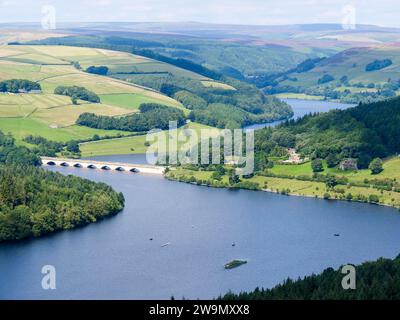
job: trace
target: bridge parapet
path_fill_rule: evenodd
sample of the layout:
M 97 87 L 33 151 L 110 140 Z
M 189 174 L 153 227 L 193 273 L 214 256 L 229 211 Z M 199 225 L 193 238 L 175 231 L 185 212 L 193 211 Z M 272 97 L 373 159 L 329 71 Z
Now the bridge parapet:
M 44 165 L 69 166 L 69 167 L 80 168 L 97 169 L 106 170 L 110 170 L 122 172 L 132 172 L 150 174 L 156 174 L 163 175 L 165 168 L 160 166 L 155 166 L 138 164 L 124 163 L 119 163 L 103 161 L 95 161 L 84 159 L 65 159 L 61 158 L 41 157 L 42 163 Z

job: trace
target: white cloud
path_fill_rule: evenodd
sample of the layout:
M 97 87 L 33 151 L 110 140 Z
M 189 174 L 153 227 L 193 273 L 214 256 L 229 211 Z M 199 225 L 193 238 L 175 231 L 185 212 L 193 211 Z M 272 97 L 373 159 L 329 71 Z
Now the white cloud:
M 358 23 L 400 26 L 397 12 L 398 0 L 309 0 L 177 0 L 142 0 L 138 1 L 126 0 L 41 0 L 37 1 L 25 0 L 0 0 L 0 22 L 21 21 L 37 21 L 40 17 L 40 7 L 45 4 L 50 4 L 56 7 L 58 19 L 64 21 L 73 19 L 77 21 L 119 21 L 123 20 L 132 21 L 194 21 L 218 23 L 251 24 L 293 24 L 318 22 L 341 23 L 342 17 L 341 8 L 346 5 L 354 5 L 357 11 L 357 19 Z

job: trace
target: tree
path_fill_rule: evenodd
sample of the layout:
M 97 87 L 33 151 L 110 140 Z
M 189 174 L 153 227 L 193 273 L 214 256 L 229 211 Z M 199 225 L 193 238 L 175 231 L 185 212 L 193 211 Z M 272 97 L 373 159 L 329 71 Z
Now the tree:
M 68 142 L 67 147 L 66 146 L 67 151 L 74 153 L 79 153 L 80 151 L 78 142 L 74 140 L 72 140 Z
M 223 174 L 222 176 L 218 171 L 214 171 L 212 175 L 212 179 L 214 180 L 221 181 L 222 179 Z
M 383 170 L 383 162 L 380 158 L 376 158 L 370 163 L 369 168 L 370 169 L 372 174 L 378 174 L 382 172 Z
M 326 159 L 327 166 L 328 168 L 332 168 L 336 166 L 339 163 L 337 155 L 333 153 L 329 153 L 329 154 Z
M 72 96 L 71 99 L 72 104 L 74 105 L 78 105 L 78 100 L 76 96 Z
M 86 69 L 86 72 L 94 74 L 103 75 L 107 75 L 108 71 L 109 71 L 108 67 L 104 66 L 91 66 Z
M 314 159 L 311 164 L 312 169 L 314 173 L 319 172 L 320 172 L 324 171 L 322 159 L 316 158 L 318 159 Z
M 322 84 L 330 82 L 334 80 L 335 79 L 332 75 L 328 74 L 326 74 L 322 76 L 323 77 L 318 80 L 318 84 Z
M 333 175 L 328 175 L 326 179 L 326 185 L 328 189 L 333 189 L 338 183 L 338 182 L 335 176 Z
M 229 181 L 230 185 L 232 185 L 236 184 L 240 182 L 240 178 L 239 177 L 235 172 L 235 170 L 232 170 L 230 173 L 229 177 Z

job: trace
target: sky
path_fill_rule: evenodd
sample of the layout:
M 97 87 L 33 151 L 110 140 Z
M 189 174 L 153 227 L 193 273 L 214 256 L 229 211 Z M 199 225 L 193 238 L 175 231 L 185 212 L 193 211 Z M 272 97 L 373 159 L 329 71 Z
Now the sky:
M 293 0 L 139 0 L 50 0 L 46 1 L 38 0 L 0 0 L 0 22 L 41 22 L 48 6 L 54 7 L 56 20 L 58 22 L 128 21 L 141 22 L 185 22 L 190 21 L 229 24 L 245 24 L 270 25 L 320 23 L 340 23 L 351 14 L 357 24 L 372 24 L 381 26 L 400 27 L 400 23 L 398 6 L 399 0 Z

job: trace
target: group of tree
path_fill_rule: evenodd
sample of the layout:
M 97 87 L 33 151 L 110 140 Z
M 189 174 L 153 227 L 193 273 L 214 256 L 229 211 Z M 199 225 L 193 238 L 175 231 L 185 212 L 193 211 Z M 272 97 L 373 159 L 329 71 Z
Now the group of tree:
M 122 194 L 116 192 L 110 187 L 102 183 L 97 183 L 74 176 L 66 176 L 39 168 L 41 161 L 38 155 L 26 147 L 16 146 L 14 140 L 11 136 L 0 132 L 0 241 L 6 241 L 17 240 L 33 236 L 38 236 L 59 230 L 69 229 L 96 221 L 102 218 L 116 213 L 122 210 L 124 205 L 124 198 Z M 38 140 L 38 137 L 31 140 Z
M 318 80 L 318 84 L 324 84 L 335 80 L 335 79 L 332 75 L 328 74 L 325 74 Z
M 375 60 L 372 62 L 366 65 L 366 66 L 365 70 L 368 72 L 379 70 L 380 70 L 389 66 L 393 64 L 392 60 L 390 59 L 384 59 L 382 60 Z
M 86 72 L 94 74 L 103 75 L 107 75 L 109 70 L 110 69 L 106 66 L 89 66 L 86 70 Z
M 95 93 L 83 87 L 77 86 L 59 86 L 55 88 L 54 93 L 55 94 L 61 95 L 65 95 L 71 97 L 73 104 L 77 104 L 78 99 L 94 103 L 99 103 L 100 101 L 100 97 Z
M 276 155 L 278 149 L 282 149 L 296 147 L 299 152 L 314 159 L 312 165 L 314 172 L 319 172 L 322 168 L 322 160 L 325 159 L 328 167 L 336 167 L 342 160 L 351 158 L 357 160 L 358 168 L 362 169 L 370 167 L 373 173 L 379 173 L 382 169 L 382 163 L 380 159 L 400 152 L 400 128 L 398 124 L 400 120 L 400 98 L 395 98 L 390 100 L 368 104 L 362 104 L 356 107 L 345 110 L 334 110 L 326 113 L 305 115 L 302 119 L 288 121 L 273 129 L 269 128 L 263 129 L 256 132 L 255 147 L 257 152 L 263 152 L 268 155 L 272 154 Z
M 36 166 L 41 164 L 40 157 L 25 146 L 16 146 L 14 138 L 9 134 L 5 134 L 0 131 L 0 164 L 10 164 L 27 165 L 31 165 Z
M 8 80 L 2 81 L 0 83 L 0 92 L 4 92 L 17 93 L 35 91 L 40 91 L 41 87 L 39 83 L 28 80 L 22 79 L 12 79 Z
M 76 122 L 79 125 L 85 126 L 98 129 L 111 130 L 116 130 L 136 132 L 144 132 L 153 129 L 160 129 L 164 130 L 169 128 L 169 121 L 177 121 L 177 126 L 182 126 L 185 122 L 185 116 L 182 110 L 175 108 L 152 103 L 147 104 L 143 104 L 139 106 L 140 113 L 130 115 L 121 117 L 116 117 L 102 116 L 91 113 L 84 113 L 80 115 Z
M 55 231 L 69 229 L 96 221 L 111 214 L 115 214 L 122 210 L 124 202 L 123 195 L 115 192 L 112 188 L 102 183 L 98 183 L 72 176 L 65 176 L 58 173 L 51 172 L 32 166 L 12 165 L 0 165 L 0 241 L 17 240 L 33 236 L 38 236 Z
M 381 258 L 376 261 L 368 262 L 355 266 L 356 272 L 356 288 L 344 290 L 342 283 L 345 274 L 342 274 L 342 267 L 335 270 L 332 268 L 325 269 L 321 274 L 315 275 L 307 276 L 302 279 L 295 280 L 289 279 L 271 289 L 263 289 L 257 288 L 251 292 L 243 292 L 237 294 L 230 292 L 218 299 L 224 300 L 400 300 L 400 256 L 394 259 L 385 259 Z
M 80 150 L 78 141 L 72 140 L 65 143 L 58 142 L 56 141 L 52 141 L 40 136 L 28 135 L 23 140 L 30 144 L 35 145 L 35 147 L 31 149 L 35 154 L 42 156 L 55 157 L 59 154 L 67 155 L 80 156 L 81 151 Z

